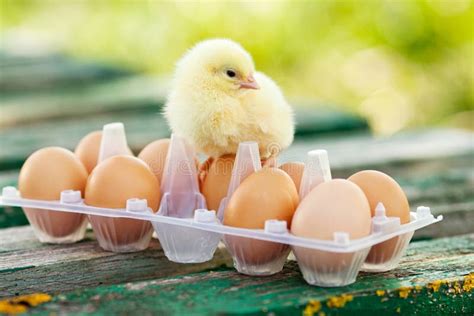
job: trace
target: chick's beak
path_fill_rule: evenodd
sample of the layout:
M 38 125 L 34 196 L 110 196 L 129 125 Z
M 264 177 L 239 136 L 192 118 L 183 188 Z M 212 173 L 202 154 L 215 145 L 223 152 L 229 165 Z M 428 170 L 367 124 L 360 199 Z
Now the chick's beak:
M 247 89 L 260 89 L 260 87 L 256 81 L 252 74 L 250 74 L 246 79 L 241 81 L 240 84 L 240 88 Z

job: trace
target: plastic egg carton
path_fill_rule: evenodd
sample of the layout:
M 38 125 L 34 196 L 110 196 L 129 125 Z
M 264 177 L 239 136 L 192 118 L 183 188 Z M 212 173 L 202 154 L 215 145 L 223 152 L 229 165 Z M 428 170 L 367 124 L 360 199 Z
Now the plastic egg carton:
M 162 178 L 161 189 L 163 195 L 157 216 L 187 220 L 193 220 L 200 223 L 217 224 L 218 222 L 215 213 L 206 211 L 206 202 L 204 196 L 200 193 L 196 165 L 194 159 L 195 155 L 193 149 L 177 136 L 172 135 L 169 147 Z M 188 226 L 171 225 L 162 222 L 152 221 L 153 226 L 166 256 L 169 260 L 180 263 L 197 263 L 211 260 L 221 238 L 221 234 L 192 228 Z
M 246 142 L 240 144 L 233 170 L 227 198 L 223 199 L 217 213 L 213 210 L 207 210 L 205 200 L 199 190 L 196 166 L 194 162 L 194 151 L 179 137 L 172 135 L 161 186 L 162 199 L 159 211 L 155 214 L 148 208 L 146 200 L 129 199 L 125 209 L 112 209 L 89 206 L 84 204 L 79 191 L 64 190 L 59 201 L 47 201 L 22 199 L 15 187 L 4 187 L 0 199 L 0 205 L 21 207 L 39 212 L 66 212 L 106 218 L 110 221 L 128 219 L 144 221 L 144 225 L 152 224 L 164 251 L 169 260 L 182 263 L 196 263 L 211 260 L 220 241 L 224 242 L 233 259 L 236 270 L 247 275 L 270 275 L 281 271 L 290 251 L 294 252 L 304 278 L 310 284 L 321 286 L 343 286 L 354 282 L 360 270 L 371 271 L 384 271 L 395 268 L 406 249 L 414 231 L 442 220 L 442 216 L 434 217 L 428 207 L 418 207 L 417 211 L 411 213 L 411 222 L 401 225 L 399 218 L 386 217 L 383 205 L 379 204 L 375 215 L 372 220 L 372 233 L 367 237 L 351 240 L 348 232 L 335 232 L 332 240 L 311 239 L 294 236 L 288 230 L 287 222 L 272 219 L 266 220 L 264 229 L 250 229 L 226 226 L 222 224 L 223 215 L 229 198 L 241 182 L 250 174 L 261 168 L 258 146 L 255 142 Z M 329 165 L 326 151 L 319 150 L 309 152 L 303 175 L 300 191 L 301 198 L 314 187 L 323 181 L 330 179 Z M 98 227 L 93 227 L 99 242 L 103 248 L 113 251 L 133 251 L 147 248 L 150 236 L 146 235 L 142 244 L 122 245 L 121 249 L 114 248 L 101 241 Z M 377 247 L 385 243 L 391 243 L 390 251 L 382 251 Z M 102 235 L 113 234 L 113 231 L 104 231 Z M 41 241 L 49 241 L 37 235 Z
M 41 243 L 71 243 L 79 241 L 83 239 L 85 235 L 87 224 L 87 216 L 83 214 L 65 214 L 52 211 L 36 209 L 37 208 L 23 208 L 25 214 L 29 222 L 33 228 L 35 235 Z

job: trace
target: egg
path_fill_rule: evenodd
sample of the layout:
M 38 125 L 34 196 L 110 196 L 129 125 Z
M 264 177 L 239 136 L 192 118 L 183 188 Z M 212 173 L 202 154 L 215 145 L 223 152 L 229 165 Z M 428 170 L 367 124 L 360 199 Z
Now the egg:
M 165 166 L 167 156 L 170 143 L 171 139 L 159 139 L 145 146 L 139 154 L 138 158 L 145 162 L 150 168 L 160 183 L 161 184 Z M 197 169 L 199 169 L 199 161 L 197 157 L 194 157 L 195 164 Z
M 97 164 L 101 145 L 102 137 L 102 131 L 93 131 L 82 138 L 76 147 L 74 152 L 75 154 L 85 166 L 88 173 L 90 174 Z M 133 155 L 132 151 L 127 146 L 127 151 L 129 155 Z
M 369 203 L 363 191 L 356 185 L 348 180 L 340 179 L 334 179 L 320 184 L 311 190 L 300 203 L 293 217 L 291 231 L 294 235 L 302 237 L 327 240 L 333 240 L 335 232 L 347 232 L 351 240 L 368 236 L 371 232 L 371 216 Z M 322 271 L 344 271 L 348 269 L 354 257 L 354 253 L 334 253 L 298 247 L 294 247 L 294 252 L 302 270 Z
M 289 163 L 282 164 L 279 168 L 287 173 L 292 179 L 295 185 L 298 192 L 299 192 L 300 188 L 301 181 L 305 165 L 301 162 L 287 162 Z
M 375 216 L 375 209 L 378 203 L 382 202 L 386 210 L 386 216 L 393 217 L 399 217 L 402 225 L 410 221 L 410 209 L 407 197 L 398 183 L 391 177 L 381 172 L 373 170 L 366 170 L 355 173 L 347 179 L 358 185 L 364 192 L 369 202 L 372 216 Z M 391 259 L 396 252 L 398 243 L 400 237 L 395 237 L 387 241 L 374 246 L 371 250 L 367 258 L 366 262 L 373 263 L 383 263 Z
M 298 203 L 298 195 L 295 185 L 289 176 L 284 172 L 276 168 L 264 168 L 252 174 L 242 181 L 230 198 L 224 213 L 223 224 L 229 226 L 254 229 L 263 229 L 265 225 L 265 221 L 270 219 L 285 220 L 290 226 L 293 215 Z M 234 258 L 248 265 L 262 265 L 282 257 L 286 257 L 289 251 L 289 247 L 278 243 L 248 239 L 237 237 L 226 236 L 225 240 L 228 248 L 233 254 Z
M 348 180 L 353 182 L 361 188 L 365 194 L 369 202 L 372 216 L 375 216 L 375 208 L 380 201 L 384 204 L 386 211 L 386 215 L 392 217 L 399 217 L 402 224 L 410 222 L 410 209 L 407 197 L 398 183 L 391 177 L 381 172 L 373 170 L 364 170 L 356 173 L 348 178 Z
M 159 182 L 161 183 L 162 177 L 164 170 L 167 155 L 170 142 L 170 139 L 160 139 L 151 143 L 144 147 L 142 151 L 139 153 L 138 158 L 144 161 L 150 168 L 155 175 Z
M 85 166 L 88 173 L 92 171 L 97 164 L 102 136 L 102 131 L 95 131 L 88 134 L 83 138 L 79 142 L 75 149 L 75 154 Z
M 118 155 L 109 158 L 100 163 L 92 172 L 88 179 L 85 192 L 85 204 L 92 206 L 111 208 L 125 208 L 127 199 L 133 198 L 146 199 L 153 212 L 158 210 L 161 196 L 159 183 L 155 176 L 148 166 L 138 158 L 122 155 Z M 96 216 L 90 216 L 90 221 L 100 245 L 103 249 L 118 252 L 126 252 L 142 250 L 148 247 L 152 232 L 151 224 L 146 221 L 122 218 L 115 218 Z
M 88 174 L 85 168 L 79 160 L 73 153 L 66 149 L 58 147 L 47 147 L 34 152 L 25 162 L 21 169 L 18 184 L 20 193 L 23 198 L 51 201 L 60 199 L 61 190 L 76 190 L 84 192 Z M 30 223 L 36 231 L 40 241 L 51 242 L 73 242 L 82 239 L 84 235 L 86 222 L 86 216 L 81 214 L 43 210 L 37 210 L 30 208 L 24 208 L 25 213 Z
M 263 168 L 247 177 L 236 189 L 229 201 L 224 216 L 224 224 L 230 226 L 246 228 L 259 229 L 264 228 L 265 220 L 272 219 L 285 220 L 290 225 L 292 217 L 298 203 L 298 196 L 295 185 L 289 176 L 281 170 L 274 168 Z
M 218 211 L 221 200 L 227 196 L 229 184 L 231 179 L 232 171 L 235 160 L 235 155 L 225 155 L 211 161 L 209 160 L 204 163 L 201 167 L 201 192 L 205 197 L 208 209 Z

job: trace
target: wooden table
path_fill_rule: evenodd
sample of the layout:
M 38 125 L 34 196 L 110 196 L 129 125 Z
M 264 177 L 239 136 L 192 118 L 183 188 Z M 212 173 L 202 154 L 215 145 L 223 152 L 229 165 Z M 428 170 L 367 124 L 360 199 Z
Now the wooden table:
M 249 277 L 236 273 L 225 249 L 220 246 L 213 260 L 202 264 L 179 264 L 168 262 L 155 239 L 147 251 L 130 254 L 116 254 L 100 250 L 90 231 L 85 240 L 72 245 L 50 245 L 38 243 L 28 225 L 19 208 L 0 207 L 0 312 L 27 312 L 31 314 L 75 314 L 94 313 L 98 315 L 123 314 L 264 314 L 347 315 L 356 313 L 373 314 L 474 314 L 474 134 L 465 131 L 438 129 L 408 131 L 388 138 L 375 138 L 369 134 L 365 121 L 353 115 L 339 112 L 329 106 L 317 110 L 299 109 L 297 115 L 299 124 L 294 145 L 280 157 L 281 161 L 302 160 L 309 149 L 322 148 L 328 149 L 334 177 L 346 177 L 358 170 L 372 168 L 389 173 L 399 181 L 408 195 L 412 208 L 418 205 L 430 205 L 434 214 L 443 214 L 446 218 L 442 222 L 418 231 L 399 267 L 390 272 L 374 274 L 360 273 L 355 284 L 338 288 L 323 288 L 311 286 L 304 282 L 295 261 L 290 258 L 281 273 L 268 277 Z M 111 121 L 125 122 L 128 139 L 135 152 L 154 139 L 167 136 L 169 132 L 159 112 L 166 86 L 166 80 L 146 77 L 89 62 L 77 62 L 61 56 L 29 58 L 0 54 L 2 73 L 0 77 L 0 186 L 15 185 L 22 162 L 35 149 L 49 145 L 57 145 L 72 148 L 83 135 Z

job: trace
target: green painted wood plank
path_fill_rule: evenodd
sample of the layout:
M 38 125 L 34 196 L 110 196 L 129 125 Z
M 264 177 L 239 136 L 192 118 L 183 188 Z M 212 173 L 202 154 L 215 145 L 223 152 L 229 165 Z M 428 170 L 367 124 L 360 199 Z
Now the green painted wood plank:
M 8 207 L 10 206 L 5 207 L 1 206 L 3 207 L 0 207 L 0 228 L 14 227 L 17 226 L 28 225 L 29 223 L 24 213 L 21 208 L 17 207 Z
M 7 169 L 20 168 L 26 158 L 34 151 L 40 148 L 48 146 L 61 146 L 67 148 L 72 149 L 76 146 L 80 139 L 90 132 L 96 130 L 100 130 L 104 124 L 116 121 L 120 121 L 124 123 L 129 143 L 132 148 L 137 151 L 152 140 L 169 136 L 169 131 L 166 123 L 159 111 L 157 106 L 153 111 L 137 111 L 118 113 L 112 113 L 97 115 L 87 118 L 80 117 L 69 119 L 57 120 L 35 123 L 19 126 L 5 130 L 0 130 L 0 144 L 2 144 L 2 150 L 0 150 L 0 169 Z
M 121 113 L 110 113 L 92 116 L 86 119 L 82 118 L 73 118 L 66 120 L 61 120 L 36 123 L 11 128 L 4 130 L 0 130 L 0 142 L 3 148 L 8 148 L 8 150 L 0 150 L 0 169 L 9 169 L 18 168 L 22 165 L 24 160 L 34 151 L 40 148 L 48 146 L 59 146 L 72 149 L 76 146 L 80 139 L 90 132 L 96 130 L 100 130 L 104 124 L 112 122 L 120 121 L 124 123 L 129 143 L 134 149 L 142 148 L 145 144 L 152 140 L 169 136 L 167 124 L 161 116 L 158 107 L 148 112 L 136 111 Z
M 328 133 L 352 131 L 356 130 L 360 132 L 369 130 L 368 122 L 358 115 L 349 113 L 341 112 L 341 110 L 336 108 L 321 104 L 322 105 L 313 104 L 310 106 L 302 106 L 297 103 L 292 103 L 296 105 L 295 108 L 296 130 L 295 135 L 300 138 L 305 137 L 325 136 Z
M 17 207 L 4 206 L 0 206 L 0 228 L 12 227 L 17 226 L 28 225 L 28 221 L 21 208 Z M 6 171 L 0 172 L 0 188 L 3 188 L 5 186 L 17 186 L 18 171 Z
M 250 277 L 238 274 L 231 269 L 223 268 L 212 271 L 195 273 L 184 276 L 161 278 L 110 286 L 102 286 L 65 293 L 57 294 L 50 292 L 53 296 L 52 301 L 30 310 L 30 315 L 45 315 L 65 313 L 77 315 L 86 313 L 96 315 L 124 314 L 135 313 L 142 315 L 164 314 L 169 315 L 274 315 L 301 314 L 306 311 L 308 315 L 323 313 L 327 315 L 378 315 L 417 314 L 421 315 L 444 314 L 457 314 L 470 315 L 474 313 L 473 295 L 474 285 L 474 234 L 456 237 L 417 242 L 411 244 L 405 257 L 398 268 L 390 272 L 374 274 L 361 273 L 354 284 L 338 288 L 322 288 L 307 285 L 302 279 L 295 262 L 288 262 L 283 271 L 275 276 L 267 277 Z
M 290 150 L 283 152 L 280 157 L 282 161 L 302 160 L 306 155 L 307 151 L 313 149 L 327 149 L 332 168 L 363 168 L 367 166 L 384 165 L 391 165 L 400 166 L 418 161 L 466 155 L 474 153 L 474 133 L 470 131 L 453 129 L 433 128 L 402 131 L 389 137 L 381 137 L 352 132 L 343 134 L 329 135 L 319 138 L 296 138 Z
M 94 287 L 103 284 L 114 284 L 201 271 L 232 264 L 226 250 L 219 248 L 211 261 L 200 264 L 179 264 L 171 262 L 166 258 L 157 240 L 153 240 L 149 248 L 141 252 L 121 254 L 103 251 L 94 240 L 92 231 L 88 232 L 86 239 L 75 244 L 57 245 L 42 244 L 37 241 L 30 227 L 19 227 L 0 230 L 0 297 L 13 296 L 17 294 L 24 294 L 42 291 L 48 291 L 56 293 L 82 288 Z
M 57 91 L 51 91 L 47 90 L 33 94 L 6 95 L 2 93 L 0 107 L 2 114 L 0 118 L 0 127 L 12 126 L 43 120 L 49 120 L 68 117 L 73 118 L 100 113 L 128 110 L 153 109 L 158 110 L 163 103 L 165 84 L 162 79 L 139 76 L 132 76 L 90 84 L 70 89 L 64 89 Z
M 41 90 L 46 90 L 50 91 L 58 89 L 63 89 L 72 86 L 78 87 L 78 86 L 130 75 L 130 71 L 92 61 L 72 59 L 59 54 L 51 55 L 27 56 L 22 56 L 7 54 L 0 52 L 0 67 L 1 71 L 0 80 L 0 91 L 4 94 L 23 94 Z
M 18 67 L 34 65 L 38 64 L 51 63 L 55 63 L 60 62 L 66 58 L 64 55 L 56 53 L 45 53 L 35 54 L 33 51 L 32 54 L 16 54 L 8 51 L 2 48 L 0 51 L 0 67 L 4 68 L 11 67 Z

